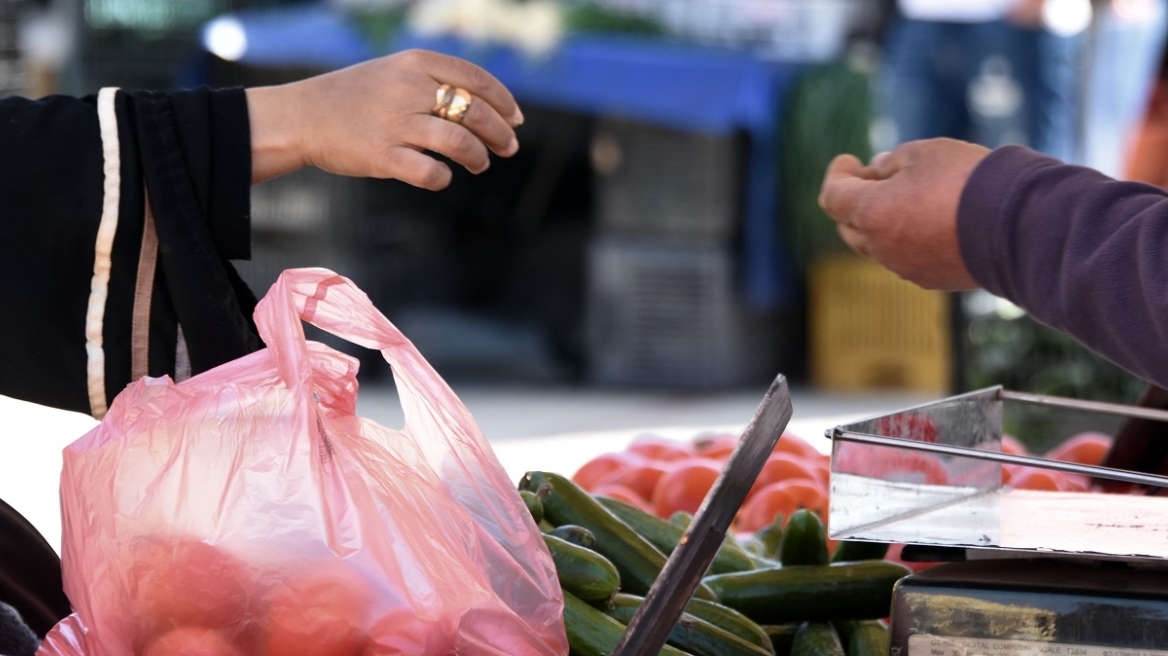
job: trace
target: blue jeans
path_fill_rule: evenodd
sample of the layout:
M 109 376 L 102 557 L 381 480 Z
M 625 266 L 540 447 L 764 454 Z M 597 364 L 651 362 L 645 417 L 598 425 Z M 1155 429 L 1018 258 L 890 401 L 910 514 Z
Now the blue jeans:
M 876 81 L 877 110 L 882 118 L 896 128 L 880 149 L 911 140 L 938 137 L 958 138 L 994 147 L 1010 143 L 1022 144 L 1052 154 L 1065 156 L 1075 137 L 1075 97 L 1073 67 L 1078 40 L 1059 38 L 1042 31 L 1023 28 L 1001 21 L 974 23 L 935 22 L 900 19 L 891 28 L 885 47 L 884 61 Z

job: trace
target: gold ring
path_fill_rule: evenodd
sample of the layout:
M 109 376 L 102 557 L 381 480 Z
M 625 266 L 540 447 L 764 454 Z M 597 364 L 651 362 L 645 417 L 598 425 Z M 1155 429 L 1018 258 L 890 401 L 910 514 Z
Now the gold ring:
M 454 87 L 444 93 L 443 101 L 437 109 L 436 114 L 440 117 L 458 123 L 462 122 L 472 103 L 473 99 L 470 93 L 463 88 Z
M 458 123 L 462 122 L 472 103 L 472 97 L 470 93 L 463 89 L 459 88 L 454 88 L 454 96 L 447 111 L 447 119 Z
M 445 84 L 439 86 L 436 92 L 436 102 L 430 113 L 440 117 L 445 118 L 447 110 L 454 96 L 451 85 Z

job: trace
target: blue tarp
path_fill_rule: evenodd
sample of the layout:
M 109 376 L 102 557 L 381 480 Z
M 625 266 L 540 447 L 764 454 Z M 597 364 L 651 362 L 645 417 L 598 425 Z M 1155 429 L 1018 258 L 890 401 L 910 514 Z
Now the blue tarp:
M 742 291 L 747 302 L 757 310 L 773 309 L 790 299 L 793 274 L 779 228 L 777 128 L 786 91 L 804 67 L 800 63 L 767 61 L 739 51 L 697 47 L 663 40 L 611 35 L 577 35 L 568 37 L 551 54 L 537 58 L 508 47 L 406 34 L 381 47 L 374 47 L 347 17 L 323 5 L 311 4 L 297 8 L 263 12 L 245 12 L 219 18 L 237 21 L 247 39 L 239 64 L 258 66 L 297 66 L 334 69 L 407 48 L 423 48 L 462 57 L 484 67 L 508 87 L 520 102 L 596 115 L 630 118 L 680 130 L 717 134 L 748 133 L 751 145 L 744 213 L 742 256 Z

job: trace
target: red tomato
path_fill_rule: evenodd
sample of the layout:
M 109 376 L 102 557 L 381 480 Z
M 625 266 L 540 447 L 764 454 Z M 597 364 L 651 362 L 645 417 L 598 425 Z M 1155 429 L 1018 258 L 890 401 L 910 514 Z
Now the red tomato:
M 1003 464 L 1001 470 L 1001 480 L 1003 484 L 1008 484 L 1019 471 L 1027 468 L 1020 465 L 1008 464 Z
M 799 508 L 799 504 L 788 492 L 781 483 L 775 483 L 761 488 L 751 495 L 743 505 L 736 517 L 734 527 L 737 532 L 752 533 L 770 525 L 779 516 L 783 516 L 784 522 Z
M 1016 489 L 1055 491 L 1064 491 L 1067 485 L 1064 475 L 1060 472 L 1029 467 L 1023 467 L 1011 474 L 1010 486 Z
M 948 483 L 948 472 L 938 457 L 932 454 L 917 452 L 899 453 L 891 459 L 889 465 L 891 471 L 903 472 L 908 480 L 918 480 L 922 477 L 925 484 L 942 485 Z
M 818 467 L 805 459 L 786 452 L 771 453 L 752 486 L 751 492 L 772 483 L 789 479 L 808 479 L 818 482 Z
M 1029 451 L 1021 441 L 1014 437 L 1008 434 L 1001 435 L 1001 452 L 1013 455 L 1030 455 Z
M 661 462 L 674 462 L 694 457 L 697 451 L 691 444 L 676 440 L 672 440 L 651 434 L 644 434 L 635 438 L 627 449 L 628 452 L 649 460 Z
M 804 478 L 797 478 L 780 481 L 774 485 L 788 494 L 797 503 L 798 507 L 811 510 L 822 516 L 826 513 L 828 500 L 826 492 L 815 481 Z
M 650 502 L 657 517 L 667 518 L 681 509 L 692 514 L 696 512 L 722 471 L 712 460 L 692 459 L 677 464 L 666 472 L 659 480 Z
M 814 468 L 818 482 L 827 490 L 830 486 L 830 474 L 831 470 L 830 465 L 830 459 L 826 456 L 825 456 L 817 462 L 813 463 Z
M 728 434 L 719 434 L 706 437 L 700 437 L 694 441 L 695 450 L 698 456 L 715 460 L 724 461 L 731 455 L 739 443 L 739 436 Z
M 574 482 L 586 491 L 591 491 L 597 486 L 605 482 L 614 476 L 628 469 L 642 464 L 642 460 L 634 455 L 623 453 L 606 453 L 595 457 L 579 468 L 571 478 Z
M 935 423 L 929 417 L 915 413 L 900 413 L 881 417 L 876 420 L 876 432 L 880 435 L 931 443 L 935 443 L 938 438 L 938 430 Z
M 197 627 L 182 627 L 167 633 L 152 643 L 142 652 L 142 656 L 243 656 L 244 652 L 232 645 L 215 630 Z
M 652 497 L 657 484 L 666 471 L 667 465 L 651 462 L 633 466 L 617 473 L 604 481 L 599 487 L 610 485 L 623 486 L 635 493 L 642 499 L 648 499 Z
M 1086 492 L 1091 491 L 1092 481 L 1090 477 L 1084 475 L 1062 472 L 1065 482 L 1064 491 L 1081 492 Z
M 1111 448 L 1113 441 L 1112 437 L 1102 433 L 1092 432 L 1084 432 L 1073 436 L 1048 451 L 1044 456 L 1050 459 L 1089 465 L 1099 465 L 1103 462 Z
M 846 443 L 836 451 L 835 471 L 903 482 L 942 485 L 948 482 L 948 473 L 941 461 L 934 455 L 917 451 L 860 444 Z
M 455 639 L 455 627 L 444 627 L 438 624 L 421 621 L 412 608 L 402 608 L 391 611 L 374 622 L 370 632 L 370 640 L 364 656 L 415 656 L 423 654 L 454 654 L 456 650 Z
M 613 483 L 605 483 L 596 487 L 592 494 L 596 496 L 600 496 L 614 499 L 631 505 L 650 514 L 655 514 L 654 509 L 646 497 L 642 497 L 636 492 L 625 486 Z
M 823 457 L 823 454 L 804 439 L 788 431 L 781 435 L 772 452 L 786 452 L 809 460 L 814 458 Z
M 142 635 L 146 640 L 181 627 L 199 627 L 211 629 L 224 629 L 234 627 L 246 619 L 251 584 L 249 570 L 241 560 L 219 548 L 189 537 L 154 537 L 135 544 L 131 549 L 129 579 L 133 583 L 130 613 L 141 622 Z
M 366 584 L 355 575 L 339 570 L 326 570 L 313 573 L 292 581 L 275 592 L 271 598 L 267 620 L 266 656 L 362 656 L 367 646 L 368 638 L 363 628 L 369 608 L 370 591 Z

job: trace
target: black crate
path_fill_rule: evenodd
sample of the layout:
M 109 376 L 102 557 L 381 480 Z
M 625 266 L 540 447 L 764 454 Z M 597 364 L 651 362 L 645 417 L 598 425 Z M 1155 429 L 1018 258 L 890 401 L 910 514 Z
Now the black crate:
M 0 0 L 0 23 L 6 22 L 11 23 L 15 23 L 26 6 L 25 0 Z
M 736 289 L 735 258 L 729 248 L 716 244 L 604 238 L 594 241 L 589 249 L 585 314 L 586 342 L 589 376 L 594 383 L 679 388 L 706 389 L 756 383 L 774 377 L 781 339 L 774 315 L 753 313 L 743 306 Z
M 597 122 L 592 151 L 597 187 L 597 223 L 603 232 L 613 235 L 706 240 L 719 240 L 731 237 L 738 228 L 741 208 L 744 146 L 737 137 L 683 132 L 628 120 L 605 118 Z

